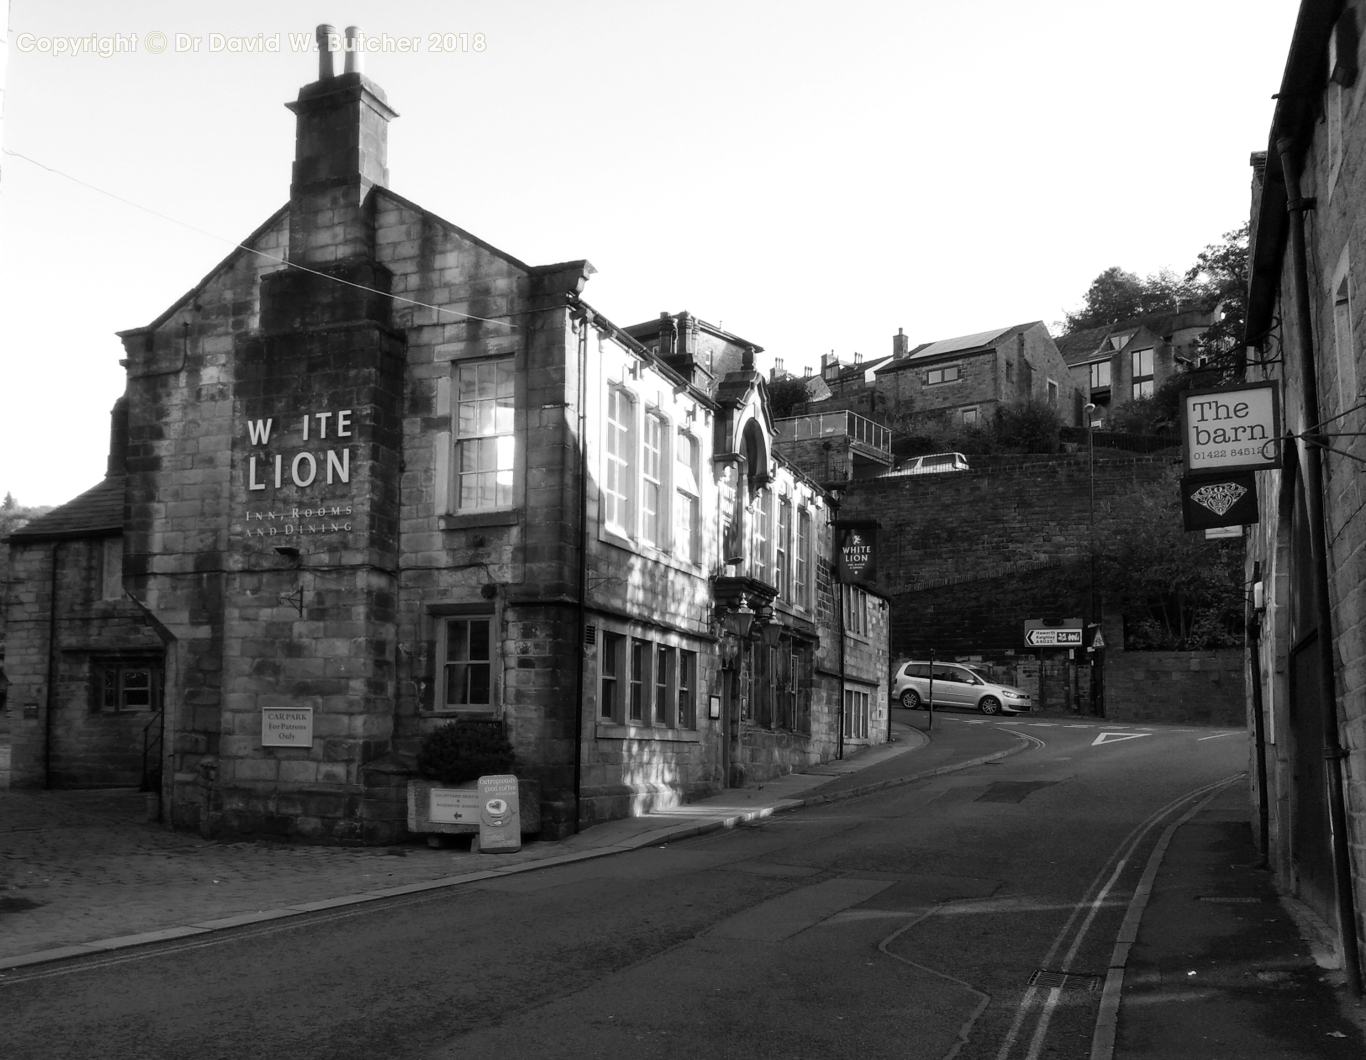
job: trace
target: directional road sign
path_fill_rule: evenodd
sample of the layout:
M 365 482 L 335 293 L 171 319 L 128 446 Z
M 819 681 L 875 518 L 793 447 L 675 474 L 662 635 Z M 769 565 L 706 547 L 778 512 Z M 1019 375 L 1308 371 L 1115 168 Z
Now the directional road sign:
M 1058 621 L 1048 621 L 1036 618 L 1024 619 L 1024 637 L 1026 646 L 1037 648 L 1068 648 L 1081 647 L 1084 643 L 1083 632 L 1084 624 L 1081 618 L 1069 618 Z
M 1080 647 L 1083 643 L 1083 632 L 1081 628 L 1026 628 L 1025 635 L 1025 644 L 1030 647 Z

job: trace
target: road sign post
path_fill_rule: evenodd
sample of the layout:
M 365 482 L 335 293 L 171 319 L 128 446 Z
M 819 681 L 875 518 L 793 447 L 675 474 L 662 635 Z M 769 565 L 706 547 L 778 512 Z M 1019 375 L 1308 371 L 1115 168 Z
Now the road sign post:
M 1074 648 L 1084 646 L 1084 624 L 1081 618 L 1071 618 L 1055 621 L 1033 618 L 1024 620 L 1024 643 L 1026 647 L 1037 649 L 1039 658 L 1039 709 L 1046 709 L 1046 667 L 1045 648 Z M 1066 700 L 1065 673 L 1063 699 L 1065 704 Z
M 929 672 L 927 696 L 927 702 L 928 718 L 927 731 L 932 731 L 934 714 L 934 702 L 933 698 L 934 686 L 934 652 L 932 648 L 929 653 Z

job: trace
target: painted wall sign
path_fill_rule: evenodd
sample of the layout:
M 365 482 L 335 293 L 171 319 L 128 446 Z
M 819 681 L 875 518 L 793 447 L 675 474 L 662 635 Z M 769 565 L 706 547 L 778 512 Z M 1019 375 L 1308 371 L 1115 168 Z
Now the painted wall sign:
M 307 502 L 308 492 L 299 499 L 284 503 L 289 492 L 308 491 L 318 487 L 350 486 L 351 471 L 350 447 L 334 443 L 355 438 L 354 408 L 308 413 L 288 424 L 273 417 L 250 419 L 245 424 L 248 445 L 268 451 L 248 454 L 244 471 L 246 498 L 250 506 L 240 527 L 248 539 L 279 539 L 318 534 L 349 533 L 352 529 L 353 505 L 337 499 L 330 503 Z M 274 491 L 287 491 L 284 497 Z M 286 428 L 298 425 L 294 432 Z
M 321 505 L 316 508 L 282 507 L 278 510 L 248 511 L 246 515 L 246 536 L 259 538 L 276 537 L 290 537 L 296 535 L 348 531 L 352 529 L 351 517 L 353 510 L 351 505 Z
M 876 525 L 840 527 L 838 555 L 839 577 L 842 582 L 873 582 L 876 578 Z
M 1221 389 L 1190 391 L 1182 394 L 1181 418 L 1187 473 L 1192 474 L 1216 474 L 1239 469 L 1266 469 L 1280 467 L 1279 442 L 1280 437 L 1278 387 L 1276 383 L 1261 383 Z
M 350 484 L 350 448 L 333 446 L 316 452 L 305 450 L 294 453 L 249 454 L 246 475 L 248 492 L 291 487 L 303 489 L 316 485 Z M 300 442 L 336 440 L 353 437 L 352 409 L 304 414 L 300 428 Z M 264 448 L 270 445 L 275 426 L 274 418 L 247 420 L 248 441 L 251 446 Z
M 1182 503 L 1185 529 L 1189 531 L 1203 530 L 1214 527 L 1242 526 L 1257 523 L 1259 519 L 1255 473 L 1250 470 L 1216 476 L 1183 477 L 1181 484 Z
M 262 708 L 261 746 L 266 747 L 313 747 L 313 709 L 309 707 L 289 708 Z
M 479 820 L 479 852 L 500 852 L 521 850 L 521 833 L 518 783 L 515 775 L 491 775 L 478 778 Z

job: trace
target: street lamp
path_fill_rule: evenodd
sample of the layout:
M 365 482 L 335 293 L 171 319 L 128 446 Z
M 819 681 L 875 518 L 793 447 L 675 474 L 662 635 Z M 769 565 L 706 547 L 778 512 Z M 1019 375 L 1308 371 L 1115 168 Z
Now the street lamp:
M 1089 586 L 1091 622 L 1099 634 L 1100 628 L 1100 613 L 1097 586 L 1097 559 L 1095 517 L 1094 434 L 1095 425 L 1094 416 L 1097 406 L 1093 403 L 1088 403 L 1083 407 L 1088 432 L 1089 532 Z M 1102 713 L 1101 706 L 1103 693 L 1098 687 L 1098 682 L 1103 679 L 1098 668 L 1100 663 L 1099 649 L 1087 645 L 1092 654 L 1091 665 L 1091 712 L 1098 716 Z

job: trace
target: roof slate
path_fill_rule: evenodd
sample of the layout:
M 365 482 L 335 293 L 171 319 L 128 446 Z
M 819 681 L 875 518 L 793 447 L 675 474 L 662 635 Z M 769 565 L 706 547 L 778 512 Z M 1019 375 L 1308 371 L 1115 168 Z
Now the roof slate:
M 33 520 L 11 534 L 9 540 L 17 543 L 57 538 L 105 535 L 123 529 L 125 475 L 106 477 L 102 482 L 72 500 Z

